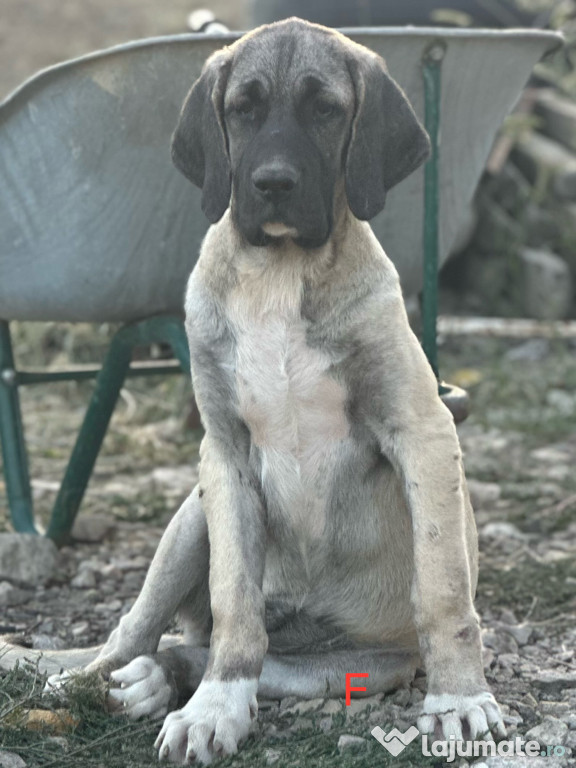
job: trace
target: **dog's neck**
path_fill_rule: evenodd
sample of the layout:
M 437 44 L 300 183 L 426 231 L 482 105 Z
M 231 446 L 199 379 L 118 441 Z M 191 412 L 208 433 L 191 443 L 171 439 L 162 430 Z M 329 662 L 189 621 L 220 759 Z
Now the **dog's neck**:
M 300 248 L 291 237 L 280 238 L 273 246 L 255 246 L 248 243 L 234 224 L 230 208 L 225 213 L 218 223 L 210 227 L 202 247 L 201 254 L 197 267 L 213 294 L 225 302 L 230 291 L 237 288 L 252 293 L 279 297 L 283 294 L 272 288 L 280 282 L 285 283 L 287 296 L 294 296 L 296 284 L 300 286 L 298 293 L 306 287 L 306 294 L 324 293 L 323 285 L 348 285 L 368 254 L 373 260 L 375 250 L 381 251 L 368 223 L 358 220 L 349 209 L 343 188 L 337 192 L 334 203 L 334 225 L 330 238 L 323 246 L 313 249 Z

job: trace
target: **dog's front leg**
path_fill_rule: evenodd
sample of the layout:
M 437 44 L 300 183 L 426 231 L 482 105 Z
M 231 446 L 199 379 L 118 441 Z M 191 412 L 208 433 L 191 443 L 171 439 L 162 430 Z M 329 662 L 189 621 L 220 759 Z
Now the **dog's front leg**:
M 470 537 L 465 525 L 472 525 L 459 448 L 451 416 L 441 403 L 430 402 L 430 413 L 416 424 L 406 426 L 386 440 L 388 452 L 403 477 L 405 492 L 412 518 L 414 567 L 411 598 L 420 647 L 428 678 L 428 690 L 418 728 L 425 732 L 433 732 L 440 724 L 445 738 L 463 739 L 462 723 L 467 723 L 472 738 L 494 729 L 499 736 L 505 733 L 499 709 L 484 678 L 479 620 L 472 604 L 475 585 L 475 554 L 470 548 Z
M 505 733 L 499 708 L 487 685 L 483 670 L 479 621 L 473 605 L 477 574 L 477 542 L 474 522 L 465 484 L 461 452 L 452 416 L 438 396 L 436 380 L 420 346 L 410 329 L 399 296 L 395 301 L 385 296 L 381 301 L 378 315 L 367 328 L 361 377 L 357 378 L 358 412 L 366 415 L 385 455 L 400 478 L 411 517 L 413 533 L 413 575 L 411 595 L 414 622 L 428 679 L 428 690 L 419 727 L 428 733 L 441 726 L 445 737 L 463 738 L 463 725 L 467 724 L 473 737 L 492 728 L 499 736 Z
M 166 758 L 173 762 L 182 763 L 195 759 L 204 764 L 210 763 L 214 756 L 235 754 L 239 741 L 246 737 L 257 711 L 256 692 L 267 644 L 262 588 L 265 542 L 263 507 L 255 480 L 248 466 L 248 437 L 239 435 L 244 425 L 238 425 L 236 442 L 232 436 L 225 440 L 211 435 L 209 426 L 201 449 L 200 486 L 210 539 L 210 595 L 213 623 L 209 658 L 205 674 L 196 692 L 182 709 L 167 716 L 156 743 L 160 759 Z

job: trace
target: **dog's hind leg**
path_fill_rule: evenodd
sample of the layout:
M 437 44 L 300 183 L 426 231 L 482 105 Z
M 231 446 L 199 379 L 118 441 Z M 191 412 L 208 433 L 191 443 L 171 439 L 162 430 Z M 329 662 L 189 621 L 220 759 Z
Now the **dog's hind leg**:
M 131 610 L 123 617 L 95 660 L 87 669 L 96 669 L 106 676 L 111 670 L 126 664 L 139 655 L 155 653 L 166 626 L 183 604 L 186 604 L 187 622 L 191 628 L 195 613 L 198 621 L 208 623 L 210 619 L 208 581 L 209 549 L 207 528 L 197 486 L 180 508 L 166 529 L 151 564 L 141 591 Z
M 258 697 L 276 699 L 293 695 L 301 698 L 344 697 L 346 692 L 346 673 L 369 675 L 355 679 L 351 686 L 367 689 L 353 694 L 368 696 L 392 690 L 409 683 L 413 678 L 419 659 L 417 654 L 395 650 L 369 648 L 304 654 L 269 654 L 265 656 L 261 675 L 258 684 Z M 133 719 L 143 716 L 160 717 L 191 696 L 200 683 L 207 663 L 209 649 L 201 647 L 176 646 L 150 656 L 141 656 L 111 675 L 113 680 L 125 687 L 110 690 L 110 703 L 112 708 L 122 708 L 123 712 Z
M 269 655 L 265 659 L 258 687 L 258 695 L 264 698 L 279 698 L 291 695 L 304 698 L 330 697 L 334 698 L 343 697 L 346 692 L 346 674 L 367 673 L 369 677 L 356 679 L 351 683 L 355 687 L 366 688 L 366 691 L 352 694 L 368 696 L 392 690 L 407 684 L 413 679 L 419 659 L 417 654 L 395 650 L 369 648 L 297 655 L 287 654 Z
M 105 676 L 139 656 L 156 652 L 163 633 L 172 617 L 181 609 L 185 615 L 186 630 L 184 641 L 194 645 L 202 635 L 209 636 L 211 618 L 210 613 L 208 584 L 209 546 L 206 523 L 197 486 L 180 508 L 164 532 L 140 593 L 129 613 L 124 616 L 105 644 L 99 649 L 86 649 L 82 651 L 57 652 L 59 661 L 65 659 L 71 663 L 60 663 L 60 668 L 86 667 L 86 671 L 97 671 Z M 53 675 L 48 680 L 48 687 L 56 687 L 69 675 L 62 673 Z M 50 662 L 51 652 L 43 652 L 43 662 Z M 27 651 L 26 656 L 31 657 L 35 652 Z

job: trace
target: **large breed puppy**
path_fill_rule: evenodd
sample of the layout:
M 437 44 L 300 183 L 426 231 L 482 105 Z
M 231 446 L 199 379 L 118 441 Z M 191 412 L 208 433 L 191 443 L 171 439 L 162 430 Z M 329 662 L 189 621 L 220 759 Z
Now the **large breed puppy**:
M 483 677 L 479 623 L 472 603 L 477 579 L 477 540 L 453 419 L 437 395 L 437 384 L 419 344 L 408 326 L 397 273 L 366 222 L 383 208 L 387 192 L 422 163 L 429 151 L 428 139 L 407 100 L 377 55 L 328 29 L 293 19 L 257 29 L 211 57 L 187 98 L 173 141 L 173 158 L 178 168 L 203 191 L 203 209 L 212 223 L 187 289 L 186 308 L 194 389 L 206 432 L 201 447 L 200 481 L 165 532 L 138 600 L 91 665 L 124 686 L 111 690 L 111 701 L 133 716 L 163 716 L 180 702 L 185 706 L 167 715 L 157 741 L 160 756 L 178 764 L 234 753 L 257 713 L 257 697 L 344 695 L 346 672 L 367 672 L 367 695 L 409 682 L 420 663 L 427 669 L 428 687 L 419 728 L 461 738 L 464 724 L 473 736 L 490 729 L 503 733 L 502 717 Z M 161 634 L 177 610 L 184 625 L 184 644 L 157 654 Z

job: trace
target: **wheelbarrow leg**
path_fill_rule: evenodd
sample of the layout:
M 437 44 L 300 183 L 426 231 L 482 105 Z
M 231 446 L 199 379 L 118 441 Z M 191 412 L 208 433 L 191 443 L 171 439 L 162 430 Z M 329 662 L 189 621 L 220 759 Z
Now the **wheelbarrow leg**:
M 37 533 L 34 522 L 33 507 L 28 467 L 27 455 L 19 399 L 17 374 L 15 369 L 8 321 L 0 320 L 0 432 L 6 488 L 11 519 L 15 530 L 20 533 Z
M 425 126 L 431 140 L 431 156 L 425 167 L 424 194 L 424 226 L 423 235 L 424 257 L 424 273 L 422 297 L 422 312 L 423 324 L 422 345 L 435 375 L 439 382 L 438 387 L 440 397 L 452 413 L 457 423 L 465 419 L 469 412 L 469 396 L 465 390 L 446 383 L 440 380 L 439 373 L 437 343 L 439 227 L 439 170 L 441 91 L 441 69 L 445 51 L 445 44 L 438 40 L 426 51 L 423 61 L 423 73 L 425 104 Z
M 46 535 L 53 539 L 58 545 L 65 543 L 68 538 L 109 424 L 131 361 L 132 347 L 124 341 L 122 328 L 112 340 L 101 369 L 96 380 L 95 388 L 73 450 L 54 506 L 50 523 Z
M 186 374 L 190 372 L 190 361 L 187 340 L 182 321 L 174 317 L 157 317 L 122 327 L 114 337 L 106 355 L 102 368 L 97 377 L 94 391 L 78 436 L 55 503 L 47 535 L 58 544 L 64 543 L 68 538 L 88 483 L 122 387 L 129 369 L 134 347 L 155 342 L 168 342 Z
M 167 340 L 171 347 L 175 357 L 179 362 L 185 374 L 190 375 L 190 356 L 188 343 L 186 333 L 182 323 L 174 323 L 167 331 Z

